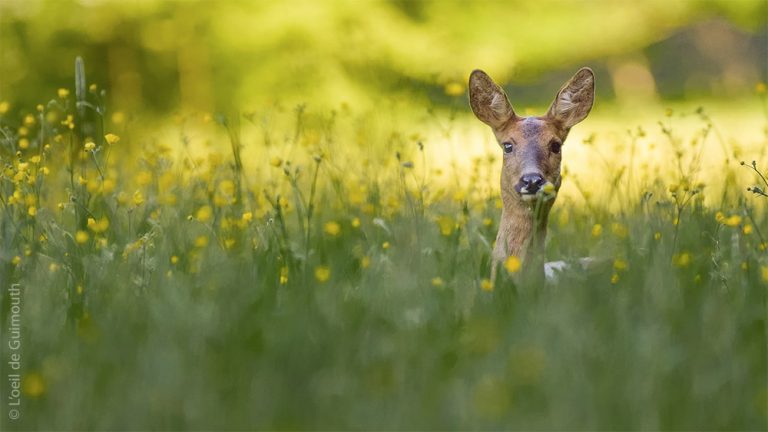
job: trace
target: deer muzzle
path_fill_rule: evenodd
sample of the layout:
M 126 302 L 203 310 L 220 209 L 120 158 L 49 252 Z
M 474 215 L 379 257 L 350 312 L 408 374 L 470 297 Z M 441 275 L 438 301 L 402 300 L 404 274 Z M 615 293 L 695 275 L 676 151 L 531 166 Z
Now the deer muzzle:
M 528 173 L 521 176 L 518 182 L 515 186 L 515 190 L 522 196 L 529 195 L 535 195 L 541 188 L 544 185 L 545 181 L 542 175 L 537 173 Z

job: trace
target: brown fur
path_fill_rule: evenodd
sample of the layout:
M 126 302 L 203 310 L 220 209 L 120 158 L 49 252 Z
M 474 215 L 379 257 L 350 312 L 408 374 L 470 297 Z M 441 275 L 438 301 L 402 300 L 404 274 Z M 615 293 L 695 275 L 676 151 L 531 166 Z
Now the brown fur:
M 514 150 L 510 153 L 504 153 L 501 180 L 502 213 L 495 247 L 492 253 L 492 280 L 497 266 L 512 254 L 529 261 L 533 251 L 540 252 L 543 248 L 549 212 L 554 201 L 525 201 L 515 187 L 523 175 L 532 173 L 540 175 L 558 191 L 560 187 L 560 171 L 562 152 L 552 152 L 553 143 L 563 144 L 571 127 L 585 118 L 591 110 L 594 98 L 594 75 L 590 68 L 582 68 L 561 88 L 546 115 L 537 117 L 520 117 L 516 115 L 503 90 L 484 72 L 477 70 L 471 74 L 469 82 L 469 97 L 472 110 L 479 119 L 491 127 L 502 150 L 505 143 L 511 143 Z

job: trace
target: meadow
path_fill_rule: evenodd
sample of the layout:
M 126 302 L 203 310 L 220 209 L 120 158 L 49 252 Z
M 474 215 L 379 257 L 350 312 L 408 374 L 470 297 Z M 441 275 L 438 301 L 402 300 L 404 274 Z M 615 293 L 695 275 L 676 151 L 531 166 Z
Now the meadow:
M 1 103 L 0 250 L 4 335 L 20 340 L 22 418 L 0 420 L 4 427 L 21 430 L 152 429 L 380 429 L 765 430 L 768 417 L 766 318 L 768 275 L 768 218 L 765 202 L 768 132 L 765 115 L 752 116 L 758 134 L 746 133 L 694 106 L 653 110 L 645 126 L 607 114 L 578 126 L 564 147 L 565 183 L 550 220 L 547 259 L 568 261 L 587 256 L 603 257 L 610 264 L 589 271 L 567 268 L 554 282 L 537 286 L 520 282 L 519 267 L 510 262 L 497 281 L 489 281 L 489 256 L 498 226 L 500 154 L 489 133 L 468 111 L 463 85 L 444 88 L 453 108 L 405 115 L 394 105 L 371 110 L 344 103 L 333 109 L 275 104 L 226 114 L 196 112 L 151 119 L 107 108 L 101 85 L 87 82 L 79 71 L 74 87 L 61 89 L 35 108 Z M 759 84 L 749 107 L 766 106 L 765 85 Z M 22 291 L 18 305 L 9 293 L 12 286 Z M 3 374 L 13 350 L 4 347 Z M 20 319 L 19 333 L 8 326 Z

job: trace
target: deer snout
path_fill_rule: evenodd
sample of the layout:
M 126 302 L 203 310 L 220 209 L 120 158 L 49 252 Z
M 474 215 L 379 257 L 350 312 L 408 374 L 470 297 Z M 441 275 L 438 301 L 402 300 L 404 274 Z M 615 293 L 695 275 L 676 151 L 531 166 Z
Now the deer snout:
M 542 175 L 537 173 L 528 173 L 522 175 L 519 181 L 515 187 L 516 191 L 522 195 L 536 194 L 541 187 L 545 182 L 545 181 Z

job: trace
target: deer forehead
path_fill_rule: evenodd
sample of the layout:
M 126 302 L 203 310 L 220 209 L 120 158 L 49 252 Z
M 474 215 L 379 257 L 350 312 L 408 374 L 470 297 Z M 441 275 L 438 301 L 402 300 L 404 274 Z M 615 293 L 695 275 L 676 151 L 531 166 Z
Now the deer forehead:
M 516 119 L 507 123 L 503 127 L 496 131 L 496 136 L 500 143 L 511 141 L 518 145 L 533 144 L 537 144 L 544 145 L 550 142 L 554 137 L 563 138 L 563 132 L 556 124 L 545 117 L 525 117 Z

